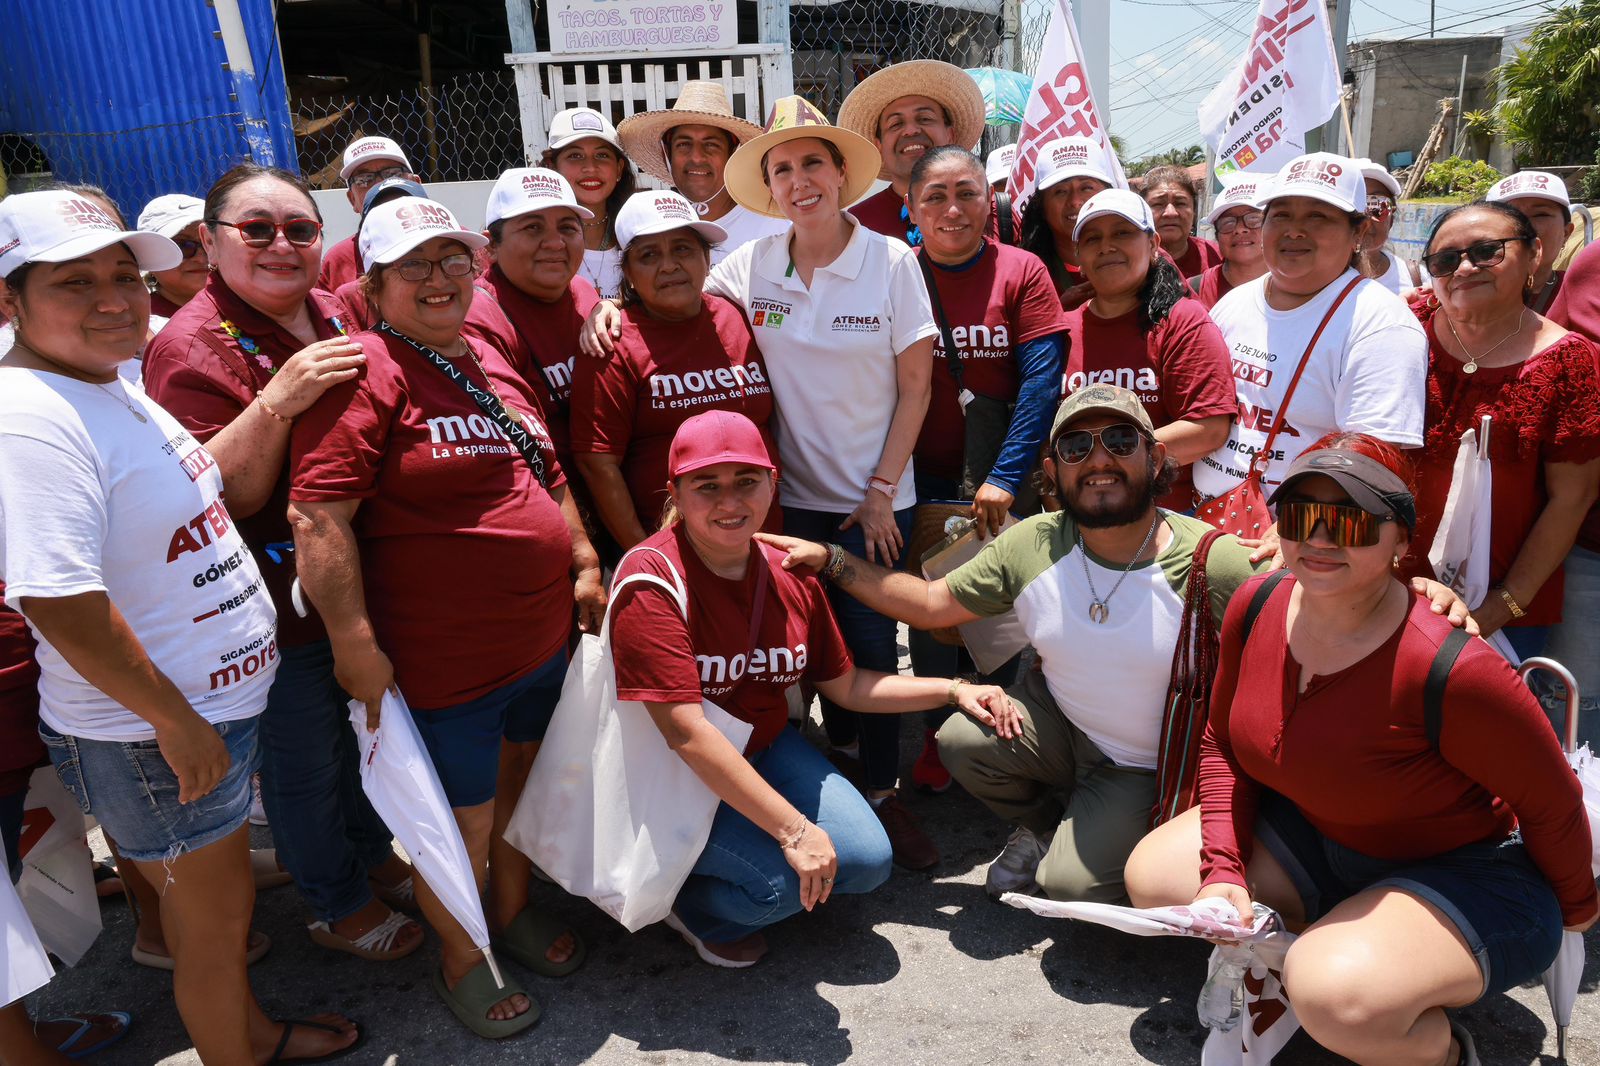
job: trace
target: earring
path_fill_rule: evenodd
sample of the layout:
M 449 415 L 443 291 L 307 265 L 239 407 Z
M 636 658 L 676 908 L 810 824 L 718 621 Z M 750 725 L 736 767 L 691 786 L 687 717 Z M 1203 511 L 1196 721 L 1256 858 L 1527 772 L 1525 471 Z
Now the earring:
M 1525 291 L 1530 293 L 1534 290 L 1535 284 L 1534 276 L 1531 273 L 1526 280 Z

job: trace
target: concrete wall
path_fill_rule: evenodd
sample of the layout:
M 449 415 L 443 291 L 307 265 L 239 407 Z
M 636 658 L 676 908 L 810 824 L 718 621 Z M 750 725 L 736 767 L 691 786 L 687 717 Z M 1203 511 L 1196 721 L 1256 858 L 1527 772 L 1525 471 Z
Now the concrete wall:
M 1457 95 L 1464 54 L 1468 59 L 1464 111 L 1485 110 L 1492 104 L 1486 88 L 1487 76 L 1501 60 L 1501 36 L 1493 36 L 1395 42 L 1363 41 L 1351 44 L 1348 61 L 1357 74 L 1358 95 L 1354 125 L 1358 153 L 1383 163 L 1390 151 L 1420 152 L 1438 115 L 1438 100 Z M 1445 142 L 1444 157 L 1454 153 L 1453 129 Z

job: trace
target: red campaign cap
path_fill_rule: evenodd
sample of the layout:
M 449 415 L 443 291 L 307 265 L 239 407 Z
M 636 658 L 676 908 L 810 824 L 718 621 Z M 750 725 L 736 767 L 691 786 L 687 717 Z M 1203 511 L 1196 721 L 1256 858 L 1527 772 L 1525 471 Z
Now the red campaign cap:
M 669 477 L 676 478 L 709 466 L 730 462 L 762 467 L 771 470 L 775 468 L 759 429 L 750 419 L 739 413 L 727 411 L 710 411 L 690 418 L 680 425 L 673 439 L 669 454 Z

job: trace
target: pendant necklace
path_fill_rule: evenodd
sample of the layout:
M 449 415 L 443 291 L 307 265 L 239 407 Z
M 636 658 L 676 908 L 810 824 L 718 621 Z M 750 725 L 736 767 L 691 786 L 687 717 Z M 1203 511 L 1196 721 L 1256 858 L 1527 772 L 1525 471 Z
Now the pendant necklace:
M 707 218 L 711 209 L 711 205 L 726 189 L 725 185 L 704 202 L 696 201 L 690 201 L 699 218 Z
M 1469 351 L 1456 330 L 1450 317 L 1446 314 L 1445 319 L 1453 337 L 1467 359 L 1462 368 L 1463 373 L 1470 376 L 1477 373 L 1479 361 L 1487 357 L 1521 332 L 1525 321 L 1524 309 L 1519 308 L 1518 315 L 1519 320 L 1516 329 L 1486 350 L 1476 356 Z
M 1157 512 L 1142 544 L 1131 560 L 1125 567 L 1104 599 L 1100 598 L 1094 586 L 1087 559 L 1087 551 L 1080 529 L 1076 537 L 1081 562 L 1092 599 L 1088 614 L 1091 620 L 1098 624 L 1104 624 L 1109 616 L 1109 602 L 1150 544 L 1161 521 L 1160 511 Z
M 120 395 L 100 382 L 87 382 L 95 385 L 125 407 L 132 416 L 140 423 L 149 423 L 149 418 L 127 400 L 125 395 Z M 35 350 L 17 345 L 14 350 L 28 352 L 41 360 L 58 368 L 62 375 L 80 380 L 88 381 L 59 361 L 43 355 Z
M 135 419 L 141 423 L 145 423 L 149 421 L 145 414 L 128 402 L 125 396 L 120 396 L 104 384 L 96 382 L 97 386 L 124 406 Z

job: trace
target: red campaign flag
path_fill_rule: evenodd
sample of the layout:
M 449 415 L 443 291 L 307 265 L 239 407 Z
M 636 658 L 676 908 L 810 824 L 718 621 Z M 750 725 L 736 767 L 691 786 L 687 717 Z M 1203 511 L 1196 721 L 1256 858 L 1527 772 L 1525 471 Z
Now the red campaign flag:
M 1110 141 L 1082 61 L 1083 53 L 1070 0 L 1056 0 L 1045 34 L 1034 76 L 1034 85 L 1025 109 L 1016 155 L 1007 188 L 1019 213 L 1034 193 L 1037 155 L 1042 146 L 1061 137 L 1075 136 L 1093 138 L 1103 146 L 1119 187 L 1127 187 L 1125 174 Z

